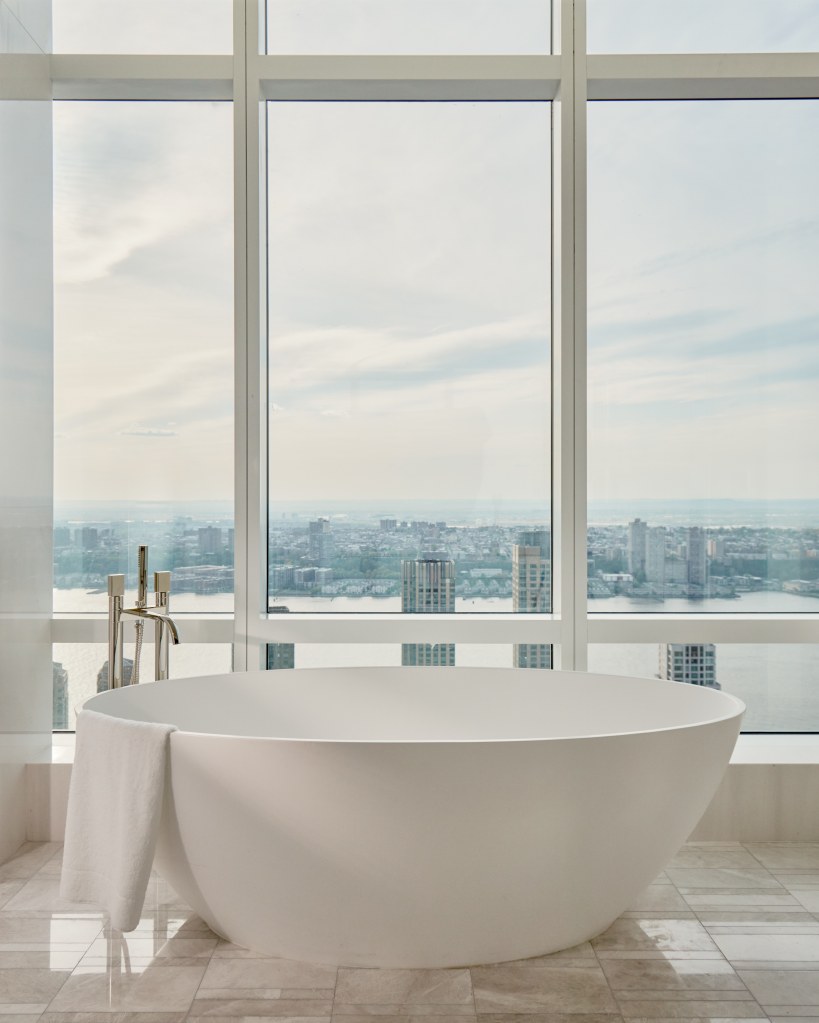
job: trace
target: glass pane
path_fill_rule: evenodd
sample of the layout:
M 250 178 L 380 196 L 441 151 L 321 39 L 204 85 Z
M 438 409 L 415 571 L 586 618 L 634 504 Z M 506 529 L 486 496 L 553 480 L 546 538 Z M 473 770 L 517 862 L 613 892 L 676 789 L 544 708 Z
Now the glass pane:
M 550 116 L 545 104 L 269 103 L 270 600 L 294 610 L 365 611 L 421 610 L 404 592 L 403 572 L 424 579 L 423 561 L 443 564 L 455 610 L 511 610 L 513 546 L 537 532 L 539 553 L 530 555 L 544 611 L 548 609 L 550 456 Z
M 233 51 L 233 0 L 137 0 L 59 0 L 53 4 L 53 44 L 55 53 L 170 54 L 227 54 Z
M 685 4 L 677 0 L 588 0 L 588 48 L 590 53 L 640 53 L 757 52 L 810 51 L 819 49 L 819 10 L 814 0 L 686 0 Z
M 267 0 L 267 47 L 269 53 L 338 54 L 547 54 L 551 44 L 551 5 L 549 0 L 393 0 L 389 3 L 377 0 Z
M 819 611 L 819 487 L 814 469 L 819 457 L 819 407 L 815 395 L 819 364 L 819 292 L 814 285 L 819 263 L 819 200 L 811 171 L 819 155 L 819 102 L 592 103 L 589 114 L 589 590 L 596 611 Z
M 108 649 L 106 644 L 53 644 L 53 729 L 74 731 L 77 714 L 86 700 L 107 689 Z M 172 647 L 169 657 L 170 678 L 178 678 L 225 673 L 232 671 L 232 646 L 228 644 L 182 644 Z M 140 674 L 142 681 L 152 681 L 154 676 L 154 644 L 145 641 L 140 661 Z M 134 651 L 132 630 L 127 629 L 123 663 L 125 674 L 130 677 Z M 153 635 L 149 628 L 145 636 Z
M 232 144 L 230 103 L 62 103 L 54 103 L 55 247 L 55 608 L 70 611 L 105 610 L 105 597 L 98 595 L 108 573 L 133 571 L 136 545 L 150 543 L 150 570 L 173 570 L 172 607 L 178 610 L 228 610 L 232 608 L 233 367 Z
M 400 666 L 407 663 L 405 652 L 401 644 L 287 644 L 268 644 L 268 665 L 269 669 L 290 667 L 309 668 L 355 666 Z M 449 648 L 445 653 L 453 653 L 455 665 L 461 667 L 508 667 L 519 666 L 518 648 L 505 644 L 459 644 L 437 644 Z M 539 667 L 548 667 L 551 661 L 552 651 L 550 645 L 537 648 L 540 655 Z M 435 663 L 444 665 L 448 658 L 440 657 Z M 425 663 L 433 663 L 434 658 L 428 657 Z
M 662 677 L 693 684 L 711 684 L 744 700 L 747 708 L 742 725 L 743 732 L 819 732 L 819 690 L 815 684 L 819 668 L 819 645 L 759 644 L 594 644 L 589 646 L 589 671 L 645 677 Z

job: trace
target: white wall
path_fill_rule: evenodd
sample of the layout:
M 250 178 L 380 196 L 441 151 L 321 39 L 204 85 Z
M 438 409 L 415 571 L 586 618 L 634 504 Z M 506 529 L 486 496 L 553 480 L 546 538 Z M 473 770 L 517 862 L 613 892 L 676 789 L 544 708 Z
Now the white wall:
M 20 98 L 20 81 L 5 89 L 10 77 L 3 74 L 15 58 L 4 58 L 4 52 L 37 54 L 49 45 L 48 6 L 40 0 L 0 0 L 0 864 L 26 839 L 24 763 L 51 746 L 52 680 L 50 635 L 52 556 L 53 347 L 52 252 L 52 125 L 50 100 Z

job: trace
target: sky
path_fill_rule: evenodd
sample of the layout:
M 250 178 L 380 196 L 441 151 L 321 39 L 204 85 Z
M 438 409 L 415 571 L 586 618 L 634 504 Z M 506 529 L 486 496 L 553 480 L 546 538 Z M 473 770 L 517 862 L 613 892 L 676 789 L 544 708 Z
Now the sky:
M 284 500 L 426 497 L 547 501 L 549 488 L 550 121 L 546 104 L 280 104 L 272 108 L 269 124 L 271 484 Z M 817 416 L 819 204 L 813 183 L 819 155 L 819 102 L 595 104 L 589 111 L 589 489 L 591 499 L 819 497 Z M 232 493 L 232 141 L 229 104 L 56 103 L 55 113 L 57 499 L 221 499 Z M 505 0 L 419 2 L 278 0 L 269 23 L 280 51 L 405 52 L 425 46 L 511 52 L 545 36 L 544 5 L 516 0 L 514 19 Z M 690 2 L 684 23 L 671 0 L 589 0 L 590 50 L 697 49 L 729 32 L 735 49 L 815 48 L 819 39 L 819 10 L 806 0 Z M 161 49 L 169 25 L 177 53 L 228 50 L 231 5 L 223 0 L 142 3 L 133 25 L 134 5 L 95 0 L 56 0 L 55 51 L 103 52 L 127 38 L 129 50 Z
M 270 0 L 267 21 L 268 53 L 546 53 L 550 46 L 550 6 L 547 0 Z M 819 49 L 819 9 L 813 0 L 645 0 L 586 0 L 589 52 L 746 52 L 803 51 Z M 169 53 L 231 53 L 232 0 L 57 0 L 53 0 L 54 52 Z

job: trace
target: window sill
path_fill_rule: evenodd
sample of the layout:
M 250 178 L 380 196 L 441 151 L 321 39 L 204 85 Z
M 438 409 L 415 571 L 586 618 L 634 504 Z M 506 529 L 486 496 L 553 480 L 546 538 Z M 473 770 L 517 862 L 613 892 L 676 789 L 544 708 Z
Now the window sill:
M 739 737 L 730 762 L 736 765 L 774 765 L 819 764 L 819 734 L 744 734 Z M 75 733 L 54 733 L 50 758 L 51 763 L 73 763 L 75 744 Z M 47 752 L 39 762 L 49 762 Z

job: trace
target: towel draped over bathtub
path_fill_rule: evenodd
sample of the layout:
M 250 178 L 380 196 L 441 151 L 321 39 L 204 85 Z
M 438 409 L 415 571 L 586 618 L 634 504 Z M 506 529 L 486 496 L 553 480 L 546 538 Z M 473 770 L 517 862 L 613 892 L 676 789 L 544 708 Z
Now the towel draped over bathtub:
M 176 726 L 117 718 L 84 709 L 77 718 L 76 754 L 70 783 L 60 897 L 76 902 L 94 902 L 106 908 L 113 927 L 123 932 L 135 929 L 140 919 L 153 861 L 162 809 L 170 736 Z

